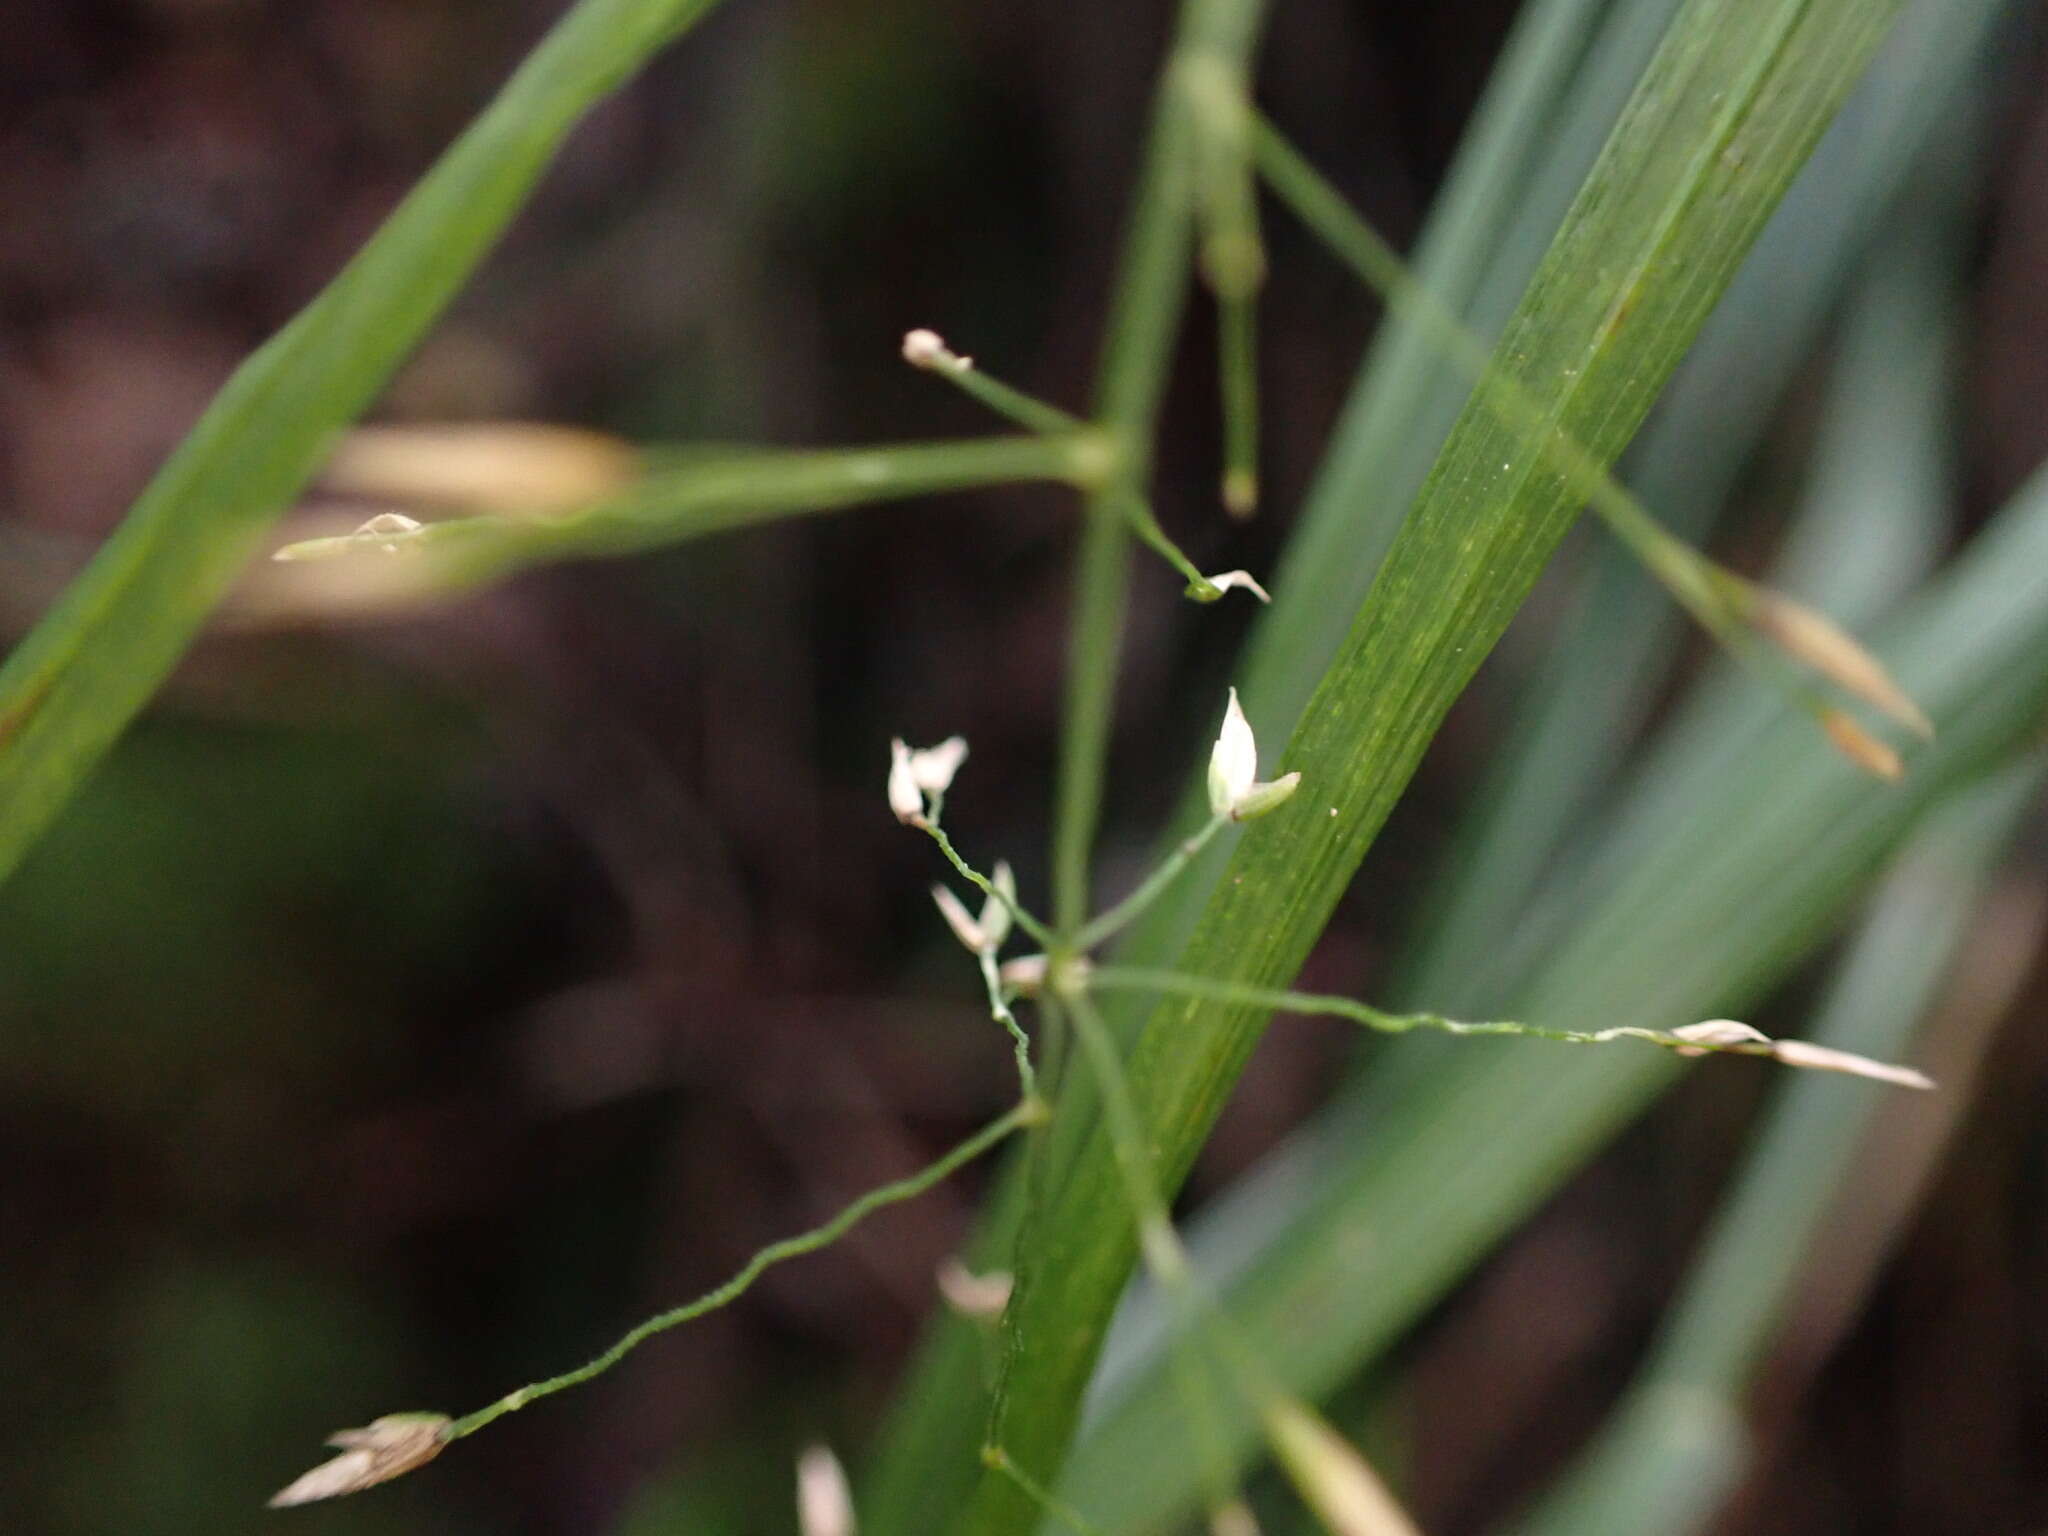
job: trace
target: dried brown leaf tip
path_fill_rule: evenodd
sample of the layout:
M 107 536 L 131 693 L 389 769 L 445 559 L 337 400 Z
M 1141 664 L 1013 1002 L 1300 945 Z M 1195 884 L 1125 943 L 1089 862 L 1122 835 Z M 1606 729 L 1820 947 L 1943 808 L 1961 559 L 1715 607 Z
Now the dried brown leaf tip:
M 1935 729 L 1927 716 L 1873 655 L 1825 615 L 1773 592 L 1755 591 L 1749 617 L 1754 628 L 1786 654 L 1925 739 L 1933 739 Z
M 268 1500 L 270 1507 L 294 1506 L 344 1495 L 393 1479 L 435 1458 L 446 1445 L 441 1433 L 451 1421 L 443 1414 L 413 1412 L 384 1415 L 367 1426 L 335 1432 L 326 1442 L 343 1453 L 304 1474 Z

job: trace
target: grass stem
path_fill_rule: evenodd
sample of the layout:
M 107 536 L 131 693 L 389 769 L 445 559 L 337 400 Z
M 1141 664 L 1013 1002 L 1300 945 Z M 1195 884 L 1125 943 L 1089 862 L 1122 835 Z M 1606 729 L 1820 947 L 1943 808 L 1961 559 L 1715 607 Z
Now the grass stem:
M 1120 932 L 1143 914 L 1232 819 L 1226 814 L 1212 817 L 1193 836 L 1185 840 L 1135 889 L 1121 901 L 1084 925 L 1074 938 L 1075 949 L 1085 951 L 1095 948 Z
M 579 1368 L 523 1386 L 481 1409 L 448 1424 L 440 1433 L 444 1442 L 463 1438 L 536 1400 L 579 1385 L 607 1371 L 647 1339 L 720 1308 L 741 1296 L 771 1267 L 826 1247 L 874 1212 L 916 1198 L 995 1147 L 1020 1128 L 1042 1122 L 1044 1105 L 1028 1098 L 914 1174 L 865 1193 L 821 1226 L 761 1248 L 731 1279 L 694 1300 L 651 1317 L 625 1334 L 611 1347 Z

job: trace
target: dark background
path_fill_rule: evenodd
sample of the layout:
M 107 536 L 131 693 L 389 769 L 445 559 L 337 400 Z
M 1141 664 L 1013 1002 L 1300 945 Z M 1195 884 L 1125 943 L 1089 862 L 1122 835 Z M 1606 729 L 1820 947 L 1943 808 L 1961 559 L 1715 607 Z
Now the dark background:
M 974 743 L 949 820 L 971 848 L 1006 851 L 1040 892 L 1074 506 L 1061 492 L 1027 488 L 858 512 L 648 557 L 540 572 L 427 617 L 346 628 L 308 624 L 207 640 L 0 904 L 0 1529 L 61 1533 L 269 1529 L 260 1500 L 316 1457 L 321 1435 L 401 1406 L 469 1407 L 586 1357 L 634 1319 L 722 1279 L 756 1247 L 917 1164 L 1005 1101 L 1008 1058 L 925 901 L 932 850 L 889 820 L 880 795 L 889 735 Z M 902 330 L 929 324 L 1003 375 L 1080 408 L 1167 5 L 735 0 L 584 127 L 511 237 L 385 398 L 391 419 L 539 418 L 597 425 L 639 439 L 851 443 L 986 431 L 976 409 L 895 359 Z M 12 0 L 0 21 L 0 621 L 17 633 L 110 526 L 241 356 L 312 297 L 558 10 L 482 0 Z M 971 1176 L 768 1279 L 746 1302 L 650 1347 L 599 1384 L 506 1421 L 418 1479 L 293 1521 L 335 1533 L 784 1530 L 792 1454 L 820 1434 L 856 1451 L 873 1426 L 978 1185 Z M 1792 1338 L 1759 1400 L 1767 1466 L 1725 1530 L 1992 1533 L 2048 1522 L 2039 1308 L 2047 1282 L 2039 964 L 1942 1175 L 1863 1317 L 1830 1358 Z M 1624 1379 L 1744 1133 L 1755 1077 L 1692 1081 L 1445 1306 L 1411 1350 L 1408 1486 L 1428 1530 L 1477 1531 L 1541 1481 Z M 1506 2 L 1410 6 L 1282 0 L 1261 67 L 1266 105 L 1390 235 L 1413 234 L 1513 10 Z M 1372 325 L 1374 308 L 1278 218 L 1265 335 L 1268 514 L 1237 530 L 1214 507 L 1214 376 L 1202 316 L 1188 330 L 1160 455 L 1159 512 L 1203 567 L 1268 570 Z M 2002 497 L 2048 448 L 2048 131 L 2033 53 L 2014 59 L 1982 222 L 1964 400 L 1972 505 Z M 1135 868 L 1209 719 L 1244 612 L 1188 609 L 1170 572 L 1141 565 L 1123 684 L 1104 878 Z M 1515 636 L 1458 712 L 1317 960 L 1317 979 L 1363 992 L 1500 726 L 1539 630 Z M 1213 1189 L 1310 1108 L 1349 1039 L 1300 1023 L 1273 1031 L 1196 1176 Z M 2001 902 L 2038 894 L 2040 861 L 2015 872 Z

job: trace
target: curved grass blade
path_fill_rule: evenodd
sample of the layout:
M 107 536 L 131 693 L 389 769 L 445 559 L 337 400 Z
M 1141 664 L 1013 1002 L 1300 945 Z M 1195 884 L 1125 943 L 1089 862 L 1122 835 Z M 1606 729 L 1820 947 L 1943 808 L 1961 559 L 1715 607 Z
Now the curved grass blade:
M 1815 597 L 1860 618 L 1891 602 L 1919 576 L 1939 540 L 1949 501 L 1946 369 L 1954 320 L 1946 302 L 1955 274 L 1954 242 L 1966 219 L 1973 182 L 1962 143 L 1944 144 L 1920 164 L 1912 203 L 1890 213 L 1891 235 L 1870 257 L 1862 298 L 1853 306 L 1837 362 L 1841 381 L 1821 432 L 1821 462 L 1810 479 L 1808 504 L 1773 579 L 1806 569 Z M 1410 1096 L 1434 1093 L 1432 1073 L 1456 1071 L 1459 1053 L 1410 1040 L 1375 1057 L 1372 1073 L 1331 1102 L 1315 1123 L 1206 1210 L 1190 1229 L 1190 1244 L 1219 1286 L 1242 1284 L 1257 1292 L 1267 1265 L 1297 1266 L 1289 1292 L 1324 1296 L 1339 1314 L 1354 1300 L 1370 1311 L 1377 1301 L 1352 1289 L 1347 1250 L 1319 1245 L 1317 1234 L 1331 1217 L 1323 1191 L 1365 1158 L 1386 1113 Z M 1077 1455 L 1073 1487 L 1090 1497 L 1112 1480 L 1125 1501 L 1113 1506 L 1137 1528 L 1186 1502 L 1184 1473 L 1146 1450 L 1142 1428 L 1158 1411 L 1156 1306 L 1127 1307 L 1099 1384 L 1104 1418 Z M 1529 975 L 1588 912 L 1604 908 L 1603 884 L 1581 878 L 1544 893 L 1557 918 L 1497 966 L 1473 951 L 1468 969 L 1433 967 L 1420 974 L 1421 995 L 1512 1007 Z M 1776 711 L 1739 677 L 1716 676 L 1704 692 L 1741 706 L 1724 724 L 1737 770 Z M 1576 647 L 1581 692 L 1596 693 L 1608 675 L 1601 651 Z M 1683 801 L 1686 818 L 1728 798 L 1709 787 L 1732 771 L 1723 766 Z M 1912 103 L 1921 118 L 1947 110 L 1954 123 L 1968 119 L 1944 99 Z M 1346 1350 L 1351 1335 L 1341 1319 L 1329 1332 L 1328 1349 Z M 1494 945 L 1530 921 L 1527 901 L 1515 922 L 1493 930 Z M 1887 82 L 1886 94 L 1910 102 L 1913 94 Z M 1775 863 L 1784 850 L 1763 844 L 1760 854 Z M 1674 436 L 1668 446 L 1688 462 L 1693 457 Z M 1664 957 L 1652 952 L 1641 963 L 1654 969 Z
M 1525 985 L 1519 1016 L 1558 1023 L 1619 1019 L 1673 1024 L 1713 1010 L 1741 1014 L 1831 925 L 1836 910 L 1932 805 L 1981 775 L 2036 732 L 2048 703 L 2048 474 L 2041 475 L 1929 593 L 1880 630 L 1942 732 L 1904 788 L 1873 787 L 1811 747 L 1802 722 L 1784 719 L 1744 740 L 1750 770 L 1637 852 L 1623 876 L 1579 896 L 1591 904 L 1579 926 Z M 1549 1058 L 1523 1046 L 1441 1053 L 1432 1072 L 1409 1075 L 1400 1094 L 1380 1097 L 1370 1140 L 1360 1138 L 1356 1105 L 1338 1104 L 1308 1132 L 1290 1164 L 1320 1170 L 1293 1224 L 1228 1291 L 1226 1304 L 1284 1381 L 1313 1400 L 1383 1349 L 1541 1198 L 1670 1082 L 1676 1069 L 1661 1059 Z M 1089 1443 L 1067 1492 L 1142 1531 L 1166 1514 L 1156 1503 L 1124 1509 L 1119 1491 L 1173 1484 L 1147 1426 L 1155 1421 L 1136 1395 L 1114 1408 Z M 1511 1118 L 1515 1132 L 1507 1150 L 1470 1129 Z
M 1626 442 L 1879 40 L 1896 7 L 1837 0 L 1790 0 L 1731 11 L 1697 0 L 1675 22 L 1504 335 L 1494 362 L 1604 467 Z M 1577 512 L 1567 488 L 1518 435 L 1469 404 L 1282 761 L 1305 776 L 1297 800 L 1242 839 L 1186 951 L 1183 968 L 1196 975 L 1270 986 L 1291 980 L 1452 702 L 1504 627 Z M 1134 1244 L 1096 1118 L 1063 1105 L 1052 1129 L 1054 1193 L 1022 1245 L 1034 1256 L 1013 1298 L 1006 1412 L 999 1434 L 1007 1452 L 1038 1478 L 1061 1462 L 1108 1317 L 1131 1266 Z M 1177 1187 L 1266 1021 L 1259 1010 L 1183 1000 L 1154 1011 L 1130 1058 L 1167 1187 Z M 1026 1529 L 1030 1513 L 986 1483 L 963 1528 L 985 1536 Z
M 241 366 L 91 563 L 0 669 L 0 878 L 12 870 L 83 778 L 164 679 L 255 549 L 264 530 L 308 480 L 336 432 L 359 414 L 487 252 L 581 116 L 711 8 L 715 0 L 579 0 L 360 252 L 312 303 Z

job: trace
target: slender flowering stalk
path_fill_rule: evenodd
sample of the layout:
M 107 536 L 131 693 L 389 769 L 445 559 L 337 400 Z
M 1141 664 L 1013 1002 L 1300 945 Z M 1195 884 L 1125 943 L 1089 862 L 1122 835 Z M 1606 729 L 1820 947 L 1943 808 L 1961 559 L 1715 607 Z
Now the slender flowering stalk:
M 1270 783 L 1257 781 L 1257 744 L 1232 687 L 1219 736 L 1212 749 L 1209 778 L 1211 817 L 1194 835 L 1184 841 L 1129 896 L 1083 926 L 1074 937 L 1074 947 L 1081 951 L 1093 949 L 1123 930 L 1141 916 L 1225 827 L 1269 813 L 1290 798 L 1300 781 L 1300 773 L 1289 773 Z
M 1683 1056 L 1727 1054 L 1769 1057 L 1789 1066 L 1838 1072 L 1923 1090 L 1935 1088 L 1934 1081 L 1919 1071 L 1796 1040 L 1771 1038 L 1747 1024 L 1731 1020 L 1713 1020 L 1662 1030 L 1627 1025 L 1582 1032 L 1511 1021 L 1466 1022 L 1431 1013 L 1391 1014 L 1350 998 L 1249 986 L 1160 969 L 1103 965 L 1091 969 L 1087 984 L 1097 990 L 1137 990 L 1237 1004 L 1299 1015 L 1342 1017 L 1380 1032 L 1399 1034 L 1422 1029 L 1463 1036 L 1522 1036 L 1578 1045 L 1600 1045 L 1631 1039 L 1659 1046 Z
M 1082 950 L 1093 949 L 1125 929 L 1140 917 L 1223 829 L 1232 824 L 1233 818 L 1227 811 L 1213 816 L 1192 836 L 1182 841 L 1154 871 L 1125 898 L 1086 924 L 1074 937 L 1075 948 Z
M 1101 1090 L 1105 1122 L 1145 1266 L 1179 1316 L 1172 1336 L 1174 1375 L 1182 1405 L 1207 1475 L 1211 1507 L 1223 1507 L 1236 1493 L 1206 1365 L 1195 1351 L 1196 1342 L 1216 1329 L 1213 1310 L 1195 1277 L 1193 1266 L 1173 1226 L 1144 1135 L 1142 1122 L 1110 1034 L 1084 990 L 1062 999 L 1072 1013 L 1076 1037 Z
M 904 336 L 901 351 L 905 362 L 948 381 L 991 410 L 1025 429 L 1048 435 L 1070 433 L 1082 430 L 1086 424 L 1073 414 L 992 377 L 977 368 L 973 358 L 953 353 L 937 333 L 928 329 L 914 329 Z
M 1232 517 L 1248 518 L 1257 508 L 1259 486 L 1257 470 L 1259 415 L 1256 367 L 1257 303 L 1267 267 L 1258 219 L 1255 170 L 1249 144 L 1249 77 L 1245 63 L 1208 50 L 1180 60 L 1176 77 L 1192 125 L 1197 172 L 1197 212 L 1202 228 L 1197 265 L 1217 304 L 1218 364 L 1224 443 L 1221 500 Z
M 1270 598 L 1261 585 L 1243 570 L 1228 572 L 1213 577 L 1204 574 L 1170 537 L 1159 523 L 1150 505 L 1143 497 L 1130 493 L 1120 498 L 1118 503 L 1133 531 L 1141 541 L 1174 568 L 1187 582 L 1184 595 L 1200 603 L 1216 602 L 1230 589 L 1241 588 L 1251 592 L 1262 601 L 1270 603 Z
M 977 368 L 973 359 L 954 353 L 937 333 L 925 328 L 908 332 L 902 342 L 902 357 L 914 366 L 949 381 L 992 410 L 1026 429 L 1048 435 L 1071 435 L 1085 431 L 1085 423 L 1064 410 L 987 375 Z M 1133 491 L 1116 498 L 1134 533 L 1187 580 L 1186 596 L 1200 602 L 1214 602 L 1230 589 L 1242 588 L 1269 602 L 1265 589 L 1245 571 L 1235 571 L 1212 577 L 1204 575 L 1166 533 L 1147 502 Z M 1233 460 L 1235 467 L 1226 472 L 1225 502 L 1240 514 L 1249 512 L 1256 499 L 1256 473 Z M 1233 422 L 1255 423 L 1255 403 L 1231 413 Z M 1245 423 L 1232 434 L 1234 443 L 1256 427 Z M 1248 457 L 1254 450 L 1246 439 L 1238 452 Z
M 936 884 L 931 891 L 941 915 L 960 942 L 975 955 L 984 984 L 992 1017 L 1011 1036 L 1021 1093 L 1027 1099 L 1036 1093 L 1036 1075 L 1030 1060 L 1030 1041 L 1009 1007 L 997 959 L 1017 910 L 1014 876 L 1007 862 L 998 860 L 981 913 L 972 917 L 949 889 Z M 927 830 L 934 830 L 934 823 L 927 823 Z
M 647 1339 L 726 1305 L 745 1293 L 771 1267 L 830 1245 L 875 1211 L 916 1198 L 1003 1142 L 1018 1129 L 1043 1123 L 1047 1112 L 1042 1101 L 1025 1100 L 911 1176 L 865 1193 L 821 1226 L 761 1248 L 735 1276 L 699 1298 L 646 1320 L 619 1339 L 614 1345 L 582 1367 L 528 1384 L 465 1417 L 444 1425 L 439 1434 L 444 1442 L 463 1438 L 541 1398 L 579 1385 L 610 1369 Z
M 931 888 L 934 902 L 955 937 L 971 952 L 1000 949 L 1008 935 L 1016 908 L 1016 889 L 1014 875 L 1007 861 L 998 860 L 980 914 L 972 916 L 949 888 L 936 884 Z
M 966 862 L 937 820 L 933 818 L 922 822 L 919 827 L 933 840 L 954 870 L 987 895 L 1002 901 L 1009 911 L 1016 926 L 1040 944 L 1050 947 L 1055 940 L 1051 928 L 1014 899 L 1003 894 L 991 879 Z

